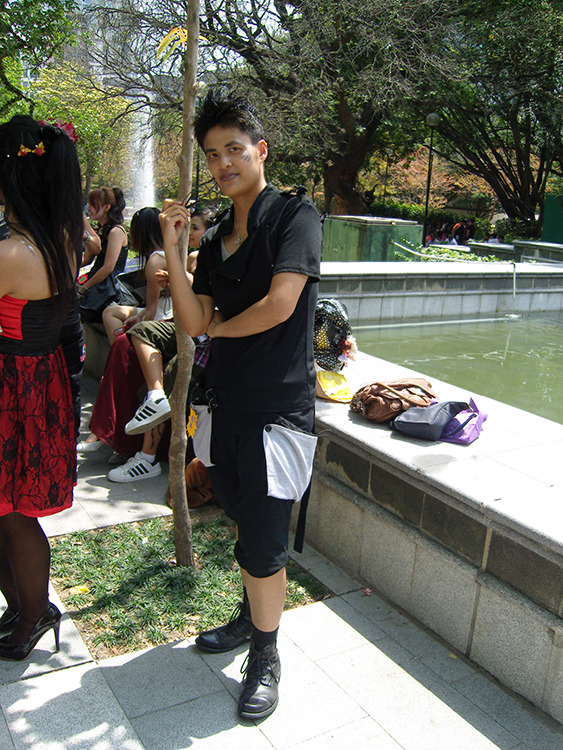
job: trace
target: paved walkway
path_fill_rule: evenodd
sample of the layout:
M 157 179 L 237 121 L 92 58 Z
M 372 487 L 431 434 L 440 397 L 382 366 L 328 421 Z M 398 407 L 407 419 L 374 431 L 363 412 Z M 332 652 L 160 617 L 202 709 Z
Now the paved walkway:
M 222 655 L 200 654 L 191 639 L 95 662 L 66 613 L 62 620 L 60 653 L 54 655 L 52 633 L 46 634 L 26 663 L 0 662 L 0 749 L 68 750 L 240 750 L 349 750 L 482 750 L 496 748 L 503 750 L 562 750 L 563 728 L 524 701 L 512 695 L 386 603 L 308 547 L 297 560 L 334 592 L 334 598 L 284 613 L 279 642 L 283 670 L 278 711 L 261 723 L 239 722 L 235 709 L 244 650 Z M 110 451 L 105 447 L 81 461 L 74 508 L 44 522 L 47 533 L 54 535 L 81 528 L 89 529 L 169 513 L 163 499 L 167 480 L 165 476 L 134 484 L 114 485 L 105 479 Z M 95 385 L 86 379 L 86 400 L 95 392 Z

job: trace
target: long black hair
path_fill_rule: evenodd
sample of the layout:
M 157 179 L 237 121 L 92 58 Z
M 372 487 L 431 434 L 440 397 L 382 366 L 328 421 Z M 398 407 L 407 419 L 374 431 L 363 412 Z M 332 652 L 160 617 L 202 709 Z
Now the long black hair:
M 106 239 L 111 230 L 116 226 L 121 226 L 123 223 L 123 212 L 125 208 L 125 201 L 123 192 L 120 188 L 116 187 L 111 188 L 107 187 L 94 188 L 89 194 L 88 199 L 90 204 L 98 208 L 109 204 L 110 208 L 107 214 L 107 221 L 102 227 L 99 233 L 102 240 Z
M 138 256 L 142 267 L 144 267 L 146 261 L 152 252 L 163 247 L 163 240 L 162 233 L 158 217 L 160 212 L 158 208 L 154 207 L 144 207 L 135 212 L 132 217 L 129 229 L 130 233 L 132 247 Z
M 67 252 L 78 252 L 82 238 L 83 228 L 80 168 L 75 145 L 60 128 L 47 124 L 41 125 L 29 116 L 16 116 L 0 126 L 0 188 L 6 208 L 6 221 L 12 230 L 23 228 L 34 241 L 45 261 L 51 294 L 58 292 L 72 285 L 74 278 Z

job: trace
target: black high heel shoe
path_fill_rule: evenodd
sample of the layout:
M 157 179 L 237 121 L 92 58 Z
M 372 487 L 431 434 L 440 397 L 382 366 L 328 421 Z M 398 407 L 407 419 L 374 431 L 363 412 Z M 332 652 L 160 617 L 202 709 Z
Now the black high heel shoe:
M 0 660 L 21 661 L 26 659 L 31 653 L 42 636 L 52 628 L 54 632 L 56 652 L 59 652 L 59 634 L 61 614 L 57 607 L 53 604 L 49 603 L 46 609 L 33 628 L 28 639 L 24 643 L 18 644 L 9 643 L 9 635 L 0 638 Z
M 5 634 L 9 634 L 14 628 L 19 618 L 19 612 L 14 611 L 7 608 L 4 612 L 0 619 L 0 633 Z

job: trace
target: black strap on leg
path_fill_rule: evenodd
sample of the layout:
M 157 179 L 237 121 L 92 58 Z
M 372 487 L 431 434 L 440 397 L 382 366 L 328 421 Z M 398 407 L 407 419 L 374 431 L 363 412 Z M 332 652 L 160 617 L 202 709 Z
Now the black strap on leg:
M 306 516 L 311 487 L 310 483 L 302 496 L 300 503 L 300 507 L 297 524 L 294 543 L 294 550 L 300 554 L 303 550 L 304 539 L 306 520 Z

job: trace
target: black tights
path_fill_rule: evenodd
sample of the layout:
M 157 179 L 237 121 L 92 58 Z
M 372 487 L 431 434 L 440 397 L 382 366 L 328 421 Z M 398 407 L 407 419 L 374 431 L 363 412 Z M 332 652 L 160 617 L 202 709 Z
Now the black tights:
M 0 589 L 6 600 L 9 609 L 20 612 L 18 623 L 10 639 L 14 644 L 26 641 L 33 627 L 44 611 L 48 603 L 48 592 L 50 561 L 50 547 L 46 536 L 37 519 L 14 512 L 0 517 Z

